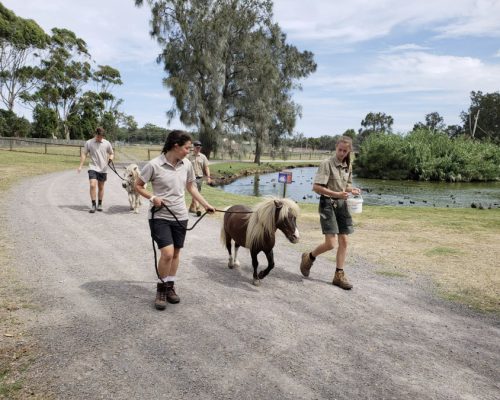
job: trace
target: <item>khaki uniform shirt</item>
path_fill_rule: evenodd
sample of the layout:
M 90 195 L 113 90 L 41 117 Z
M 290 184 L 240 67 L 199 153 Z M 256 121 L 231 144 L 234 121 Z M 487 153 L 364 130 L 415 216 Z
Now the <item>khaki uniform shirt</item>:
M 196 178 L 203 178 L 205 169 L 208 164 L 209 163 L 207 158 L 204 154 L 200 153 L 196 156 L 195 153 L 193 153 L 189 155 L 189 159 L 193 165 L 194 170 Z
M 179 221 L 189 219 L 184 196 L 187 183 L 195 181 L 195 176 L 192 164 L 189 160 L 185 159 L 181 160 L 175 165 L 170 164 L 166 158 L 164 153 L 147 163 L 141 171 L 139 177 L 144 183 L 151 182 L 154 195 L 162 199 Z M 175 221 L 175 219 L 169 211 L 163 206 L 159 211 L 155 212 L 154 218 L 161 218 Z M 151 209 L 148 214 L 148 218 L 151 219 Z
M 104 138 L 100 143 L 94 138 L 86 141 L 84 148 L 85 155 L 90 155 L 89 170 L 93 170 L 97 172 L 103 173 L 107 173 L 108 161 L 108 155 L 112 155 L 113 151 L 111 143 Z
M 316 173 L 313 183 L 323 185 L 332 191 L 339 192 L 345 191 L 352 188 L 352 166 L 347 164 L 346 162 L 340 162 L 335 155 L 332 158 L 322 161 Z

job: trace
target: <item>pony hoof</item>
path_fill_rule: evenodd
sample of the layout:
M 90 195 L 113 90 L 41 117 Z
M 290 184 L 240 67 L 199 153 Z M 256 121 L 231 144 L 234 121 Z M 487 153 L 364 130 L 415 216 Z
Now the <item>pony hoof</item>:
M 259 279 L 263 279 L 265 277 L 263 273 L 263 271 L 262 271 L 258 273 L 258 277 Z
M 258 279 L 254 278 L 253 281 L 253 285 L 256 286 L 260 286 L 260 279 L 256 278 Z
M 230 264 L 228 264 L 228 268 L 231 269 L 235 268 L 234 267 L 234 265 Z
M 234 268 L 238 268 L 240 266 L 240 262 L 239 261 L 235 261 L 234 264 Z

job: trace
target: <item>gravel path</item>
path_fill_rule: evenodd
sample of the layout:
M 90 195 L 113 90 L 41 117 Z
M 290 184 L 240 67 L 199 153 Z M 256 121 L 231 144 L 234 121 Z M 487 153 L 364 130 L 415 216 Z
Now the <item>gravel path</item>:
M 88 174 L 74 170 L 29 179 L 10 192 L 8 228 L 16 247 L 16 265 L 40 306 L 22 311 L 30 331 L 41 347 L 41 354 L 28 371 L 31 380 L 60 399 L 405 399 L 499 399 L 500 325 L 498 320 L 437 299 L 426 282 L 384 277 L 374 273 L 375 267 L 354 255 L 356 266 L 349 268 L 348 273 L 355 286 L 350 293 L 330 285 L 332 265 L 322 257 L 314 265 L 310 279 L 303 279 L 298 270 L 301 246 L 288 244 L 281 233 L 275 251 L 276 267 L 258 288 L 252 285 L 251 262 L 247 249 L 240 250 L 241 269 L 228 270 L 226 253 L 219 242 L 220 218 L 207 216 L 188 236 L 182 255 L 177 288 L 182 301 L 162 312 L 154 310 L 155 277 L 145 204 L 138 215 L 129 212 L 126 193 L 115 175 L 110 173 L 103 213 L 88 214 Z

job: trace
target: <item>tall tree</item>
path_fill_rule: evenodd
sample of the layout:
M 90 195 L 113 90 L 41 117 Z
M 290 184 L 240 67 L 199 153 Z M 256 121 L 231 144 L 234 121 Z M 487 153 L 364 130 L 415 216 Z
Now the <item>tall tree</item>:
M 433 133 L 437 132 L 441 132 L 445 131 L 446 127 L 443 117 L 442 118 L 438 112 L 433 112 L 425 115 L 425 123 L 419 122 L 414 125 L 413 130 L 422 129 L 426 129 Z
M 39 51 L 47 46 L 49 41 L 49 37 L 37 23 L 30 19 L 24 19 L 17 16 L 11 11 L 6 8 L 0 2 L 0 98 L 2 102 L 8 110 L 12 111 L 16 101 L 22 94 L 27 92 L 32 88 L 35 83 L 35 60 L 39 55 Z
M 35 93 L 26 97 L 27 101 L 54 109 L 58 115 L 59 120 L 63 128 L 63 134 L 66 139 L 70 139 L 70 131 L 68 121 L 69 116 L 82 93 L 85 86 L 92 76 L 90 64 L 90 58 L 85 41 L 77 37 L 73 32 L 66 29 L 53 28 L 48 57 L 42 61 L 42 66 L 40 74 L 42 80 Z
M 486 93 L 479 91 L 472 91 L 470 96 L 471 100 L 471 104 L 467 112 L 462 112 L 461 116 L 463 123 L 464 133 L 469 135 L 477 139 L 482 140 L 488 139 L 500 145 L 500 92 Z
M 381 112 L 376 113 L 370 112 L 365 117 L 360 124 L 363 128 L 359 130 L 358 142 L 361 143 L 370 135 L 374 133 L 392 133 L 392 126 L 394 121 L 392 116 L 386 114 Z
M 199 127 L 201 139 L 208 154 L 217 148 L 217 135 L 231 130 L 250 131 L 260 139 L 285 123 L 287 128 L 293 125 L 298 109 L 290 100 L 291 81 L 304 66 L 294 67 L 283 55 L 287 54 L 291 60 L 292 49 L 285 51 L 281 50 L 272 55 L 273 42 L 282 46 L 284 37 L 278 33 L 272 36 L 272 0 L 183 0 L 159 1 L 147 0 L 152 10 L 152 34 L 164 49 L 158 61 L 163 63 L 168 76 L 163 82 L 175 100 L 175 105 L 166 114 L 171 118 L 177 114 L 185 125 Z M 275 100 L 274 113 L 265 113 L 264 108 Z M 282 61 L 282 69 L 271 64 Z M 282 92 L 278 93 L 278 82 L 282 84 Z M 264 118 L 257 122 L 256 115 Z M 144 1 L 136 0 L 138 6 Z M 266 78 L 264 71 L 270 74 Z

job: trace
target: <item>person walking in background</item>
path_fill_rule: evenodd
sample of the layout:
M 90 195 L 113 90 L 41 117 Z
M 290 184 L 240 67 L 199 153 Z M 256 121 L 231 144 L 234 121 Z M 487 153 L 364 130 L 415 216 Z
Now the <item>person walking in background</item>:
M 360 189 L 352 187 L 352 168 L 350 154 L 352 150 L 352 138 L 343 135 L 337 140 L 335 154 L 332 158 L 322 161 L 316 173 L 313 183 L 313 191 L 320 195 L 319 211 L 321 228 L 324 235 L 324 242 L 311 251 L 303 253 L 301 258 L 300 269 L 303 276 L 308 277 L 316 257 L 334 248 L 338 240 L 338 245 L 336 257 L 336 269 L 332 284 L 348 290 L 353 287 L 349 282 L 344 272 L 344 265 L 347 253 L 348 235 L 353 233 L 352 219 L 347 206 L 347 199 L 350 193 L 357 196 L 361 193 Z
M 194 141 L 193 146 L 193 153 L 188 157 L 191 162 L 193 166 L 196 178 L 196 185 L 199 192 L 201 192 L 202 185 L 204 176 L 208 177 L 207 178 L 207 183 L 210 184 L 211 182 L 209 166 L 209 162 L 206 156 L 201 152 L 202 144 L 200 141 Z M 198 203 L 193 197 L 189 208 L 189 212 L 196 213 L 197 217 L 201 215 L 201 210 Z
M 80 173 L 87 156 L 90 154 L 90 158 L 88 174 L 90 185 L 91 208 L 88 212 L 93 213 L 97 211 L 102 211 L 102 204 L 104 193 L 104 186 L 107 179 L 107 169 L 109 161 L 113 160 L 114 154 L 111 143 L 105 139 L 105 132 L 103 128 L 98 127 L 95 132 L 95 137 L 86 142 L 80 158 L 80 164 L 77 172 Z M 96 205 L 96 196 L 98 200 Z
M 150 201 L 153 206 L 148 215 L 151 235 L 160 251 L 160 258 L 158 264 L 158 278 L 155 308 L 159 310 L 165 310 L 167 302 L 175 304 L 181 301 L 174 288 L 180 257 L 180 252 L 184 244 L 188 219 L 188 213 L 185 202 L 185 188 L 209 213 L 216 211 L 200 194 L 195 183 L 196 178 L 192 164 L 186 157 L 190 151 L 192 140 L 189 134 L 180 130 L 175 130 L 169 133 L 163 148 L 161 155 L 148 162 L 141 171 L 135 185 L 137 192 Z M 147 191 L 144 185 L 151 181 L 153 193 Z

